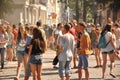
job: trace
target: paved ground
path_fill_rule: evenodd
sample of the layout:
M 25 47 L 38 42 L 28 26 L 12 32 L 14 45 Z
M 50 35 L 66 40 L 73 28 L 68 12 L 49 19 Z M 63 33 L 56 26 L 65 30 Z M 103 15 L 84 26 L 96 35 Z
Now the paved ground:
M 60 80 L 59 76 L 58 75 L 58 71 L 57 69 L 53 69 L 52 61 L 54 56 L 55 56 L 55 52 L 51 50 L 48 50 L 44 56 L 43 71 L 42 80 Z M 13 62 L 6 62 L 5 69 L 1 72 L 0 73 L 0 80 L 13 80 L 15 76 L 16 72 L 17 62 L 15 61 Z M 89 68 L 90 76 L 90 80 L 101 80 L 101 72 L 102 74 L 101 70 L 102 72 L 101 68 L 93 68 L 96 64 L 94 55 L 90 55 L 89 58 Z M 115 63 L 115 73 L 117 77 L 118 78 L 112 78 L 109 74 L 109 67 L 107 67 L 107 73 L 106 71 L 107 77 L 107 79 L 105 80 L 120 80 L 120 61 L 118 60 L 116 60 Z M 71 80 L 78 80 L 78 73 L 76 73 L 77 69 L 72 69 L 71 72 L 72 70 Z M 23 68 L 20 76 L 20 80 L 23 80 L 24 76 L 24 71 Z M 30 80 L 32 80 L 32 76 L 31 75 Z M 83 80 L 84 80 L 84 74 L 83 75 Z M 109 62 L 108 60 L 108 64 L 109 66 Z M 82 72 L 84 73 L 84 71 Z

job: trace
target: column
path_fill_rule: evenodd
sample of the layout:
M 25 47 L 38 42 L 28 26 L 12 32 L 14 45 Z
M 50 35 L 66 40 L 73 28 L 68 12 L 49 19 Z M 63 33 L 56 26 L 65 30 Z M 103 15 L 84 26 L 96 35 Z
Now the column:
M 24 11 L 24 23 L 27 23 L 27 6 L 25 6 Z

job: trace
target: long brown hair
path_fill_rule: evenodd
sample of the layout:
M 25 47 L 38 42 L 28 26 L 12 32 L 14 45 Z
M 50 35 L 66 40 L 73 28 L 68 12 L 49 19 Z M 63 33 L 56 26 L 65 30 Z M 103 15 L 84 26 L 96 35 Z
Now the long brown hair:
M 44 36 L 43 38 L 42 33 L 38 28 L 34 28 L 33 31 L 33 40 L 35 41 L 36 45 L 37 46 L 38 46 L 42 53 L 44 53 L 46 48 L 45 43 Z
M 17 43 L 19 43 L 22 38 L 22 31 L 21 33 L 20 29 L 24 29 L 25 30 L 24 26 L 20 26 L 18 32 L 17 39 Z M 27 35 L 24 31 L 23 35 L 24 33 L 23 39 L 27 40 Z

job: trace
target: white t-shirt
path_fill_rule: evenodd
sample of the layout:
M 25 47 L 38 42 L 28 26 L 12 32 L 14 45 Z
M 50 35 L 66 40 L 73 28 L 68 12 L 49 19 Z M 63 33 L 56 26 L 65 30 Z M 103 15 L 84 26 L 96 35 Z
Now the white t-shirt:
M 55 34 L 59 34 L 57 35 L 62 36 L 62 31 L 57 29 L 56 31 L 55 29 Z
M 61 37 L 60 38 L 60 45 L 64 47 L 64 49 L 60 55 L 59 56 L 59 61 L 71 61 L 71 57 L 73 56 L 74 46 L 75 42 L 74 41 L 74 36 L 72 34 L 68 33 L 66 34 L 65 34 Z
M 19 43 L 17 45 L 17 50 L 20 51 L 24 51 L 25 50 L 26 40 L 22 39 L 21 39 Z
M 111 42 L 108 41 L 110 41 L 110 37 L 114 38 L 115 40 L 116 38 L 114 37 L 116 36 L 111 33 L 111 32 L 107 32 L 105 35 L 106 40 L 108 44 L 109 45 L 105 46 L 107 47 L 103 49 L 102 47 L 101 52 L 109 52 L 113 50 L 114 50 L 113 45 L 112 47 Z M 115 42 L 117 41 L 115 41 L 114 44 L 117 44 Z M 109 42 L 110 43 L 108 43 L 108 42 Z
M 8 40 L 8 35 L 6 31 L 3 35 L 3 33 L 0 33 L 0 41 L 2 42 L 6 40 L 7 38 Z M 6 48 L 7 44 L 7 42 L 3 44 L 0 44 L 0 48 Z

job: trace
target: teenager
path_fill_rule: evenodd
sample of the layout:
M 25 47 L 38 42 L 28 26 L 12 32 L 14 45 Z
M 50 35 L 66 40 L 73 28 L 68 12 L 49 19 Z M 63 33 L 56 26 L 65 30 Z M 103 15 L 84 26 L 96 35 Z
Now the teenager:
M 22 64 L 23 62 L 24 66 L 24 69 L 26 69 L 27 59 L 27 55 L 25 51 L 25 47 L 27 38 L 27 35 L 25 31 L 25 27 L 24 26 L 20 26 L 18 31 L 17 42 L 17 48 L 16 46 L 17 54 L 18 63 L 16 77 L 14 79 L 14 80 L 18 80 L 20 75 Z
M 59 47 L 58 52 L 57 56 L 58 54 L 59 64 L 59 75 L 61 79 L 62 80 L 70 80 L 71 73 L 70 68 L 71 70 L 70 64 L 71 66 L 70 62 L 71 63 L 74 51 L 74 47 L 75 43 L 73 35 L 70 33 L 69 32 L 70 28 L 70 24 L 65 24 L 62 30 L 63 36 L 61 36 L 59 40 L 60 40 L 60 44 Z
M 83 22 L 82 22 L 78 24 L 78 28 L 77 28 L 80 33 L 81 31 L 80 43 L 80 47 L 81 48 L 77 49 L 77 52 L 79 56 L 78 70 L 78 75 L 79 79 L 77 80 L 82 80 L 82 69 L 84 69 L 85 73 L 85 80 L 89 80 L 89 76 L 88 65 L 88 61 L 89 63 L 88 58 L 89 53 L 90 55 L 91 45 L 91 40 L 89 35 L 87 31 L 86 30 L 86 24 Z
M 4 64 L 5 56 L 6 48 L 8 40 L 8 36 L 7 32 L 6 32 L 3 24 L 1 24 L 0 27 L 0 49 L 1 63 L 1 69 L 4 69 Z
M 32 38 L 29 51 L 28 55 L 29 53 L 30 65 L 33 76 L 33 80 L 41 80 L 42 70 L 42 55 L 45 51 L 46 49 L 46 45 L 43 35 L 42 37 L 42 33 L 38 28 L 34 28 L 33 31 L 33 40 Z

